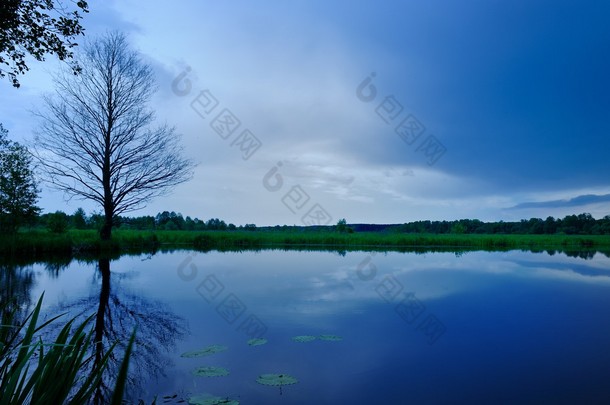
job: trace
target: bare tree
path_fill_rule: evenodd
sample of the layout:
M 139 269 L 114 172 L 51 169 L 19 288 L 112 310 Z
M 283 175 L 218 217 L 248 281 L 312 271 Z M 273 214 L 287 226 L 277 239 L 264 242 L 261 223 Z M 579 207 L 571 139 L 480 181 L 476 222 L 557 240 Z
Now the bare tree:
M 45 109 L 37 114 L 42 123 L 36 136 L 36 155 L 47 181 L 55 188 L 79 198 L 92 200 L 102 205 L 105 219 L 100 235 L 105 241 L 111 238 L 114 216 L 140 208 L 154 197 L 165 194 L 174 186 L 191 179 L 193 163 L 182 156 L 182 149 L 173 128 L 162 126 L 153 128 L 154 114 L 147 105 L 156 87 L 151 67 L 143 62 L 138 53 L 129 49 L 126 37 L 115 31 L 87 44 L 79 61 L 82 71 L 78 77 L 65 70 L 55 77 L 55 94 L 45 97 Z

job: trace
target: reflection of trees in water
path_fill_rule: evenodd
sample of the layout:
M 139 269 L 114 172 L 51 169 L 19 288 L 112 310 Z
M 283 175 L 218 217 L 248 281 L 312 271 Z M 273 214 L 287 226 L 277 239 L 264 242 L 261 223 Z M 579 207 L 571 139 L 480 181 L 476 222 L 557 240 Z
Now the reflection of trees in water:
M 21 324 L 26 317 L 31 304 L 30 292 L 34 284 L 34 273 L 31 266 L 26 266 L 8 263 L 0 263 L 0 306 L 1 316 L 0 323 L 3 325 L 14 325 Z
M 53 260 L 45 261 L 44 266 L 49 278 L 53 279 L 57 279 L 64 270 L 69 267 L 72 261 L 72 257 L 67 257 L 63 258 L 54 258 Z
M 593 259 L 596 254 L 602 254 L 605 256 L 610 258 L 610 253 L 606 251 L 586 249 L 580 250 L 562 250 L 546 249 L 545 252 L 550 256 L 554 256 L 555 254 L 562 253 L 568 257 L 579 258 L 585 260 L 589 260 Z M 542 250 L 536 251 L 530 250 L 534 253 L 538 253 L 544 251 Z
M 142 393 L 142 385 L 147 380 L 164 375 L 164 370 L 172 363 L 167 354 L 173 349 L 177 340 L 187 333 L 186 321 L 170 311 L 165 304 L 133 294 L 119 288 L 120 284 L 111 285 L 110 259 L 99 259 L 98 269 L 101 282 L 99 294 L 76 300 L 60 305 L 60 312 L 80 313 L 84 316 L 94 313 L 94 341 L 92 357 L 87 361 L 92 365 L 99 363 L 111 345 L 116 342 L 116 347 L 110 356 L 108 369 L 96 392 L 95 399 L 96 404 L 106 403 L 109 399 L 110 390 L 118 373 L 124 352 L 132 332 L 136 328 L 136 339 L 130 362 L 128 384 L 129 395 L 133 397 Z
M 565 254 L 569 257 L 580 258 L 586 260 L 590 260 L 594 257 L 597 252 L 594 250 L 584 250 L 580 251 L 565 251 Z

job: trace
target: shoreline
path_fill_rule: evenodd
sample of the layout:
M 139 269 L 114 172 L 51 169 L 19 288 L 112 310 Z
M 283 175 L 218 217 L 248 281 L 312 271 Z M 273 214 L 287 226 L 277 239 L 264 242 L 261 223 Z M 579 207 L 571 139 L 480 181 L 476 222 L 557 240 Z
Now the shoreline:
M 70 230 L 62 234 L 54 234 L 44 231 L 25 231 L 13 236 L 0 236 L 0 258 L 86 257 L 103 254 L 112 256 L 125 254 L 148 253 L 167 250 L 228 251 L 279 249 L 346 251 L 470 251 L 477 250 L 498 251 L 517 250 L 540 251 L 593 251 L 610 252 L 610 235 L 533 235 L 511 234 L 435 234 L 367 232 L 353 233 L 343 233 L 324 231 L 237 231 L 154 231 L 116 230 L 111 241 L 102 242 L 95 230 Z

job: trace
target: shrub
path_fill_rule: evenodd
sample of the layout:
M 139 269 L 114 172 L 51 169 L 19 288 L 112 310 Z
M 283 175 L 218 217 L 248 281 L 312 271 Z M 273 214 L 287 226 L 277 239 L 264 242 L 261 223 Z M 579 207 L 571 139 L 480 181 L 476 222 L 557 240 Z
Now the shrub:
M 57 212 L 47 215 L 47 228 L 53 233 L 60 234 L 65 233 L 67 229 L 69 224 L 69 220 L 68 215 L 60 211 L 55 211 Z

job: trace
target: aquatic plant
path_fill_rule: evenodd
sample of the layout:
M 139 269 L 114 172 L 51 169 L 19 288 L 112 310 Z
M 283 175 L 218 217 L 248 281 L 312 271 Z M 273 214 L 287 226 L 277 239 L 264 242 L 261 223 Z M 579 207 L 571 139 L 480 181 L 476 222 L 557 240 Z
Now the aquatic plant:
M 227 350 L 228 348 L 227 346 L 219 345 L 211 345 L 199 350 L 186 352 L 180 355 L 185 358 L 191 358 L 202 357 L 211 355 L 222 352 Z
M 204 377 L 216 377 L 225 376 L 229 375 L 229 371 L 227 369 L 220 367 L 210 366 L 206 366 L 208 367 L 200 367 L 194 370 L 193 373 L 194 375 Z
M 298 380 L 294 377 L 287 374 L 262 374 L 257 378 L 256 382 L 263 385 L 272 386 L 279 386 L 290 385 L 298 383 Z
M 325 334 L 323 334 L 318 337 L 320 340 L 325 341 L 335 342 L 344 340 L 343 339 L 343 337 L 335 335 Z
M 292 338 L 293 341 L 301 343 L 305 343 L 310 342 L 316 340 L 316 337 L 311 335 L 299 335 L 301 336 L 296 336 Z
M 258 346 L 266 344 L 268 341 L 267 339 L 263 338 L 253 338 L 255 339 L 251 339 L 247 342 L 249 346 Z
M 239 401 L 230 399 L 227 396 L 226 398 L 218 397 L 207 394 L 203 394 L 201 395 L 197 395 L 189 398 L 187 403 L 194 405 L 239 405 Z
M 88 361 L 86 357 L 91 345 L 93 328 L 87 334 L 85 330 L 93 318 L 93 314 L 73 330 L 76 318 L 72 318 L 65 324 L 52 344 L 44 343 L 41 338 L 35 335 L 57 321 L 62 315 L 56 316 L 38 326 L 44 292 L 34 309 L 21 324 L 14 325 L 14 312 L 6 311 L 6 302 L 1 306 L 2 320 L 0 327 L 0 405 L 25 404 L 88 404 L 101 380 L 115 346 L 114 343 L 96 366 L 87 375 L 82 375 Z M 129 360 L 135 337 L 134 331 L 127 347 L 115 385 L 111 404 L 122 404 Z

